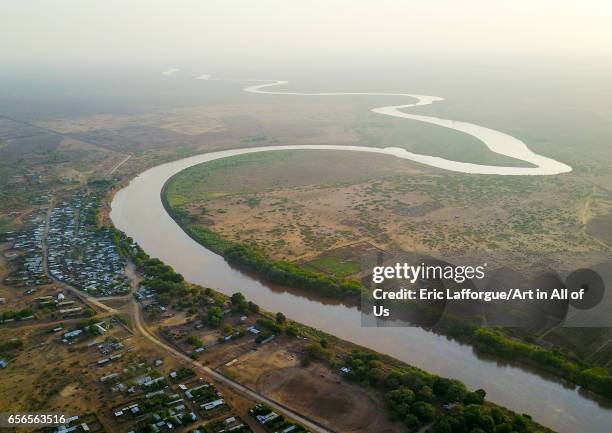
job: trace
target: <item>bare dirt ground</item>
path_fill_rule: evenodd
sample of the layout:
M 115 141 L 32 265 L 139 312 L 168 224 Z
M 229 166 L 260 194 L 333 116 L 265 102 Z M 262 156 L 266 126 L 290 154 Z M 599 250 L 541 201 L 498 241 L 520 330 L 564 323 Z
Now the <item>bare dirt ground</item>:
M 273 399 L 291 406 L 315 419 L 330 423 L 333 428 L 341 432 L 390 432 L 401 431 L 402 427 L 391 423 L 386 419 L 383 402 L 378 394 L 366 391 L 360 386 L 348 383 L 327 367 L 316 364 L 306 367 L 300 366 L 298 350 L 301 343 L 282 340 L 272 342 L 239 358 L 238 362 L 222 369 L 237 380 Z

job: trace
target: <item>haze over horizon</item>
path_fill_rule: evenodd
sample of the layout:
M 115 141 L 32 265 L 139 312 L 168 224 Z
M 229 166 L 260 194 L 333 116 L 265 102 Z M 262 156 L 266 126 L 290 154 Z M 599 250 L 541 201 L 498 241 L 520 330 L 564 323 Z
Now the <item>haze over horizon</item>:
M 320 61 L 340 62 L 344 59 L 403 59 L 423 55 L 467 56 L 484 59 L 501 55 L 539 57 L 596 64 L 609 63 L 609 54 L 612 50 L 612 3 L 598 0 L 582 1 L 518 1 L 507 3 L 473 0 L 465 1 L 439 0 L 431 2 L 346 0 L 297 2 L 266 0 L 255 2 L 241 0 L 169 2 L 156 0 L 116 1 L 99 1 L 60 0 L 51 2 L 28 0 L 10 0 L 3 3 L 3 36 L 0 46 L 5 67 L 46 66 L 60 69 L 107 65 L 118 68 L 150 64 L 178 67 L 182 64 L 216 63 L 230 65 L 253 63 L 264 66 L 287 61 L 305 63 Z

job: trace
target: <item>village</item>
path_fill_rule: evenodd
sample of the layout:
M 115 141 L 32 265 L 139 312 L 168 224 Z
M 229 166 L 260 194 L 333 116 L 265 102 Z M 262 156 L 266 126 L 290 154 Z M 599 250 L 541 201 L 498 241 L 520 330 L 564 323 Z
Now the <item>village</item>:
M 66 415 L 62 425 L 42 427 L 39 431 L 46 433 L 94 433 L 111 432 L 134 433 L 186 432 L 202 433 L 241 432 L 306 432 L 305 427 L 286 418 L 281 411 L 269 409 L 262 418 L 262 402 L 241 396 L 226 386 L 220 387 L 187 364 L 167 355 L 166 350 L 154 350 L 125 313 L 134 302 L 142 309 L 148 322 L 154 323 L 183 317 L 181 312 L 160 301 L 157 291 L 147 286 L 147 280 L 134 282 L 126 275 L 127 257 L 121 254 L 109 229 L 98 228 L 95 221 L 98 199 L 94 194 L 80 192 L 59 200 L 51 201 L 32 211 L 22 230 L 4 234 L 1 253 L 8 266 L 2 270 L 4 287 L 0 286 L 0 326 L 3 330 L 0 351 L 0 370 L 4 376 L 33 364 L 48 365 L 52 370 L 42 367 L 45 377 L 16 384 L 18 388 L 37 385 L 36 389 L 23 389 L 22 395 L 28 396 L 24 406 L 54 408 Z M 230 355 L 234 358 L 273 341 L 275 334 L 257 325 L 258 315 L 232 314 L 230 302 L 211 292 L 210 309 L 222 304 L 219 321 L 226 323 L 220 328 L 206 321 L 197 326 L 189 320 L 193 328 L 209 334 L 201 346 L 176 347 L 203 365 Z M 160 331 L 159 337 L 170 342 L 173 329 Z M 39 384 L 40 380 L 48 380 L 51 390 Z M 237 348 L 227 344 L 231 340 L 239 341 Z M 105 299 L 106 305 L 93 299 Z M 130 295 L 132 286 L 137 289 Z
M 264 404 L 245 402 L 235 396 L 229 397 L 210 381 L 199 376 L 192 368 L 186 367 L 174 360 L 143 349 L 141 337 L 114 317 L 103 321 L 91 320 L 68 329 L 52 330 L 54 343 L 69 349 L 69 353 L 78 354 L 81 366 L 89 366 L 86 377 L 94 386 L 89 388 L 90 392 L 97 390 L 97 396 L 104 410 L 98 413 L 97 422 L 110 431 L 118 431 L 130 433 L 143 432 L 167 432 L 180 431 L 198 433 L 244 432 L 263 431 L 270 433 L 307 432 L 304 427 L 287 419 Z M 66 425 L 42 430 L 53 433 L 92 432 L 91 422 L 83 422 L 79 415 L 71 415 Z M 238 406 L 249 410 L 238 410 L 230 403 L 239 400 Z M 253 429 L 250 425 L 259 425 L 262 429 Z
M 22 231 L 16 232 L 10 232 L 5 234 L 5 241 L 12 243 L 12 248 L 6 251 L 4 255 L 11 263 L 13 270 L 5 279 L 5 283 L 17 287 L 28 287 L 47 284 L 51 282 L 45 271 L 44 266 L 43 240 L 45 235 L 46 215 L 44 210 L 34 211 L 26 220 Z
M 22 231 L 6 233 L 4 241 L 13 243 L 11 247 L 3 253 L 8 260 L 13 271 L 5 278 L 5 284 L 17 287 L 32 287 L 48 284 L 54 280 L 68 284 L 96 296 L 109 296 L 125 294 L 129 291 L 129 280 L 124 274 L 126 261 L 119 253 L 112 239 L 109 229 L 98 228 L 95 221 L 99 197 L 92 193 L 79 192 L 49 209 L 44 207 L 32 212 Z
M 87 195 L 79 194 L 69 201 L 62 201 L 51 210 L 49 219 L 48 240 L 48 266 L 50 274 L 56 279 L 71 285 L 95 296 L 110 296 L 124 294 L 129 291 L 129 282 L 124 273 L 126 263 L 117 250 L 114 244 L 109 229 L 97 228 L 95 219 L 97 210 L 96 198 L 94 194 Z

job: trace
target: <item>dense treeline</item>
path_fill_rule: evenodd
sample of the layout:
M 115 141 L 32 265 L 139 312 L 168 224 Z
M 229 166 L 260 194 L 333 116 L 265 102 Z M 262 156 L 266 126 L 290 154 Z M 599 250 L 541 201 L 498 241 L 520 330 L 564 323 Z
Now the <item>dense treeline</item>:
M 380 355 L 371 352 L 353 351 L 346 360 L 346 365 L 351 369 L 347 375 L 349 379 L 382 391 L 385 395 L 386 408 L 392 420 L 403 422 L 410 431 L 417 431 L 424 426 L 431 426 L 431 431 L 438 433 L 513 433 L 549 432 L 551 431 L 534 423 L 528 416 L 515 414 L 509 411 L 485 403 L 485 392 L 481 390 L 471 392 L 459 381 L 439 377 L 405 365 L 388 365 Z
M 608 398 L 612 398 L 612 377 L 609 369 L 595 366 L 585 360 L 573 358 L 557 350 L 550 350 L 505 336 L 497 330 L 470 325 L 456 323 L 445 331 L 448 335 L 460 341 L 469 343 L 481 352 L 488 353 L 508 360 L 517 361 L 533 365 Z
M 147 280 L 147 284 L 150 288 L 152 282 L 162 285 L 161 289 L 173 287 L 173 283 L 180 283 L 184 282 L 183 276 L 179 273 L 175 272 L 171 266 L 165 264 L 160 260 L 156 258 L 150 258 L 139 245 L 135 243 L 131 237 L 128 237 L 120 231 L 112 228 L 112 238 L 120 253 L 121 254 L 130 258 L 137 268 L 143 273 Z M 164 288 L 164 283 L 169 284 Z
M 149 257 L 139 245 L 134 242 L 132 238 L 127 236 L 119 230 L 113 227 L 111 230 L 111 235 L 114 242 L 117 247 L 120 254 L 125 257 L 129 257 L 137 268 L 141 268 L 149 258 Z
M 176 298 L 181 299 L 186 293 L 188 289 L 183 276 L 175 271 L 171 266 L 165 264 L 160 260 L 156 258 L 150 258 L 138 244 L 134 242 L 132 238 L 127 236 L 122 232 L 114 228 L 112 230 L 112 238 L 120 253 L 130 259 L 145 277 L 145 280 L 141 283 L 158 294 L 160 302 L 166 305 L 169 304 L 171 299 Z
M 482 351 L 494 354 L 509 359 L 516 359 L 531 362 L 542 368 L 564 377 L 585 388 L 603 395 L 608 398 L 612 398 L 612 377 L 607 369 L 593 366 L 583 361 L 577 361 L 571 360 L 561 352 L 546 350 L 540 347 L 509 338 L 489 329 L 475 328 L 471 334 L 471 340 L 476 348 Z

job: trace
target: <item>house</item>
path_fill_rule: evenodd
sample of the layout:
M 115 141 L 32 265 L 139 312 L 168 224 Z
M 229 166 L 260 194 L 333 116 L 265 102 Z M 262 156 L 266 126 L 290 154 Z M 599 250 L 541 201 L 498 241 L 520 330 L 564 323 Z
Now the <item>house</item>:
M 275 338 L 275 335 L 272 335 L 268 337 L 260 342 L 261 345 L 263 345 L 269 342 Z
M 74 338 L 82 334 L 83 332 L 82 328 L 77 330 L 68 332 L 64 334 L 64 338 L 68 339 L 70 338 Z
M 164 380 L 164 378 L 163 377 L 159 377 L 155 379 L 153 379 L 148 381 L 143 384 L 145 387 L 149 387 L 155 384 Z
M 81 307 L 75 307 L 71 308 L 63 309 L 59 310 L 59 313 L 63 315 L 71 315 L 79 313 L 82 309 Z
M 66 307 L 74 304 L 76 302 L 72 301 L 60 301 L 62 302 L 57 302 L 57 306 L 60 307 Z
M 266 423 L 275 419 L 279 416 L 277 413 L 273 412 L 269 412 L 268 414 L 264 415 L 257 415 L 256 417 L 257 421 L 261 424 L 266 424 Z
M 224 400 L 222 399 L 218 399 L 204 404 L 200 406 L 206 410 L 210 410 L 215 408 L 224 404 Z
M 104 382 L 118 377 L 119 376 L 118 373 L 113 373 L 109 374 L 100 378 L 100 382 Z

